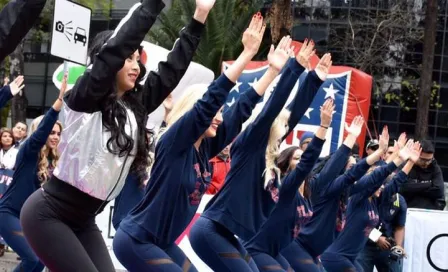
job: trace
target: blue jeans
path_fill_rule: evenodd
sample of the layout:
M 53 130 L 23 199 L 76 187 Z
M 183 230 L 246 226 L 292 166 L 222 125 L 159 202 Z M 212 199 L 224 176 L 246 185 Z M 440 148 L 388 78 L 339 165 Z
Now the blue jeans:
M 402 272 L 402 260 L 394 261 L 389 259 L 389 250 L 382 250 L 374 244 L 368 242 L 362 252 L 358 256 L 357 260 L 363 268 L 365 272 L 373 272 L 374 265 L 379 272 Z
M 190 231 L 190 242 L 192 247 L 198 256 L 215 272 L 230 272 L 234 271 L 243 272 L 257 272 L 259 271 L 252 257 L 248 253 L 247 251 L 234 235 L 226 228 L 220 224 L 204 217 L 200 217 L 193 226 Z
M 21 227 L 19 218 L 9 213 L 0 212 L 0 234 L 8 245 L 10 247 L 19 255 L 21 259 L 21 263 L 14 269 L 14 272 L 22 271 L 33 272 L 39 272 L 44 269 L 44 265 L 40 261 L 31 248 L 25 238 Z
M 175 244 L 163 249 L 154 244 L 148 243 L 141 243 L 133 238 L 125 232 L 119 228 L 115 235 L 113 242 L 113 249 L 117 258 L 126 269 L 131 272 L 139 272 L 143 271 L 154 272 L 169 272 L 197 272 L 196 268 L 195 268 L 180 248 Z

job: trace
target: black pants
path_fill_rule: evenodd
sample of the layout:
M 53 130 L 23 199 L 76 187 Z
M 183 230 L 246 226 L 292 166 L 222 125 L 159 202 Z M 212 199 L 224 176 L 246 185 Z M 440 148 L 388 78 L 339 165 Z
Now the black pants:
M 25 237 L 36 254 L 45 265 L 53 272 L 69 272 L 73 271 L 92 272 L 111 272 L 115 270 L 101 233 L 95 222 L 95 210 L 101 205 L 101 201 L 93 198 L 66 183 L 56 179 L 52 179 L 44 186 L 44 190 L 38 190 L 27 199 L 21 211 L 21 223 Z

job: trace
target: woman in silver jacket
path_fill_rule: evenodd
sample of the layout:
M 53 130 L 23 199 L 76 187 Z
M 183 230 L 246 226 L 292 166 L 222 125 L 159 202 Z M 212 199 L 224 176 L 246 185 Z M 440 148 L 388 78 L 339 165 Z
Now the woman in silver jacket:
M 209 10 L 202 10 L 198 6 L 194 17 L 189 25 L 181 31 L 180 38 L 169 55 L 167 61 L 159 63 L 158 72 L 151 72 L 143 85 L 139 83 L 146 73 L 144 64 L 147 57 L 140 45 L 142 41 L 164 6 L 163 0 L 145 0 L 133 6 L 114 32 L 102 32 L 97 35 L 90 48 L 89 56 L 92 63 L 64 99 L 65 129 L 59 147 L 61 154 L 59 162 L 52 178 L 39 190 L 29 197 L 21 212 L 21 222 L 25 236 L 35 253 L 51 271 L 115 271 L 105 243 L 95 222 L 95 216 L 103 210 L 107 203 L 118 195 L 123 187 L 126 177 L 130 172 L 136 175 L 142 180 L 146 179 L 146 170 L 149 164 L 149 139 L 146 127 L 147 114 L 155 110 L 176 86 L 185 73 L 199 43 L 201 33 Z

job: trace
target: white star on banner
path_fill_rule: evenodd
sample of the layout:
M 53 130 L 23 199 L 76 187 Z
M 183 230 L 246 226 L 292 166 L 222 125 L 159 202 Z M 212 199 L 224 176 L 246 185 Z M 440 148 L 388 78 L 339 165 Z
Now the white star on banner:
M 258 80 L 256 77 L 253 82 L 247 84 L 249 85 L 249 86 L 253 88 L 253 85 L 258 82 Z
M 334 89 L 334 87 L 332 83 L 331 83 L 329 87 L 330 88 L 323 88 L 323 89 L 326 93 L 324 100 L 325 99 L 326 99 L 330 97 L 333 99 L 335 99 L 335 94 L 339 92 L 338 90 Z
M 312 108 L 308 108 L 305 114 L 303 115 L 305 116 L 309 119 L 311 119 L 310 114 L 314 109 Z
M 230 92 L 235 91 L 239 93 L 240 92 L 239 88 L 242 84 L 242 82 L 237 81 L 235 86 L 232 88 Z
M 233 107 L 231 106 L 235 103 L 235 99 L 233 96 L 232 99 L 229 103 L 228 101 L 227 106 L 229 107 Z

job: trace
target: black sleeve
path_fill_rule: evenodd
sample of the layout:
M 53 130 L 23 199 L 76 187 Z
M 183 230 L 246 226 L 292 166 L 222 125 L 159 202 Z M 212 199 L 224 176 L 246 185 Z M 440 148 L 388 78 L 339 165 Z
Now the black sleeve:
M 192 60 L 200 41 L 201 34 L 205 26 L 205 25 L 193 19 L 192 19 L 188 26 L 182 29 L 180 33 L 180 38 L 175 43 L 172 50 L 167 56 L 167 60 L 159 63 L 157 71 L 151 71 L 148 76 L 144 85 L 144 104 L 149 114 L 156 110 L 176 87 L 186 72 Z
M 75 111 L 92 113 L 100 110 L 99 105 L 101 100 L 108 96 L 113 89 L 112 85 L 115 81 L 115 77 L 117 73 L 123 66 L 126 59 L 139 48 L 146 34 L 155 22 L 158 15 L 164 7 L 164 3 L 160 0 L 143 0 L 142 3 L 135 4 L 121 21 L 111 38 L 109 39 L 95 58 L 94 65 L 87 70 L 79 79 L 65 100 L 68 106 Z
M 28 32 L 31 29 L 38 18 L 45 5 L 46 0 L 16 0 L 12 1 L 10 0 L 6 6 L 0 11 L 0 62 L 4 60 L 5 57 L 12 53 Z

